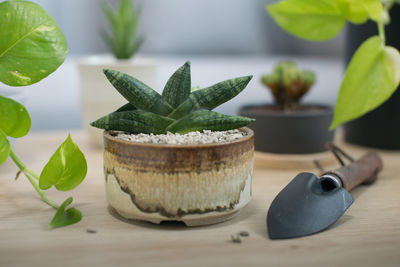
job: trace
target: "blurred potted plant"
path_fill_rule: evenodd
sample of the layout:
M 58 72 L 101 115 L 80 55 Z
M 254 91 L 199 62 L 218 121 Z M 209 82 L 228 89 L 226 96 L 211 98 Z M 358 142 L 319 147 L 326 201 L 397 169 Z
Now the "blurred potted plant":
M 353 120 L 375 109 L 390 98 L 398 86 L 400 79 L 400 55 L 397 49 L 386 44 L 385 26 L 390 23 L 389 11 L 396 2 L 395 0 L 382 1 L 378 0 L 310 0 L 284 0 L 266 7 L 268 12 L 283 29 L 296 36 L 307 40 L 322 41 L 335 37 L 341 30 L 347 21 L 353 24 L 363 24 L 369 19 L 377 25 L 378 35 L 373 36 L 362 43 L 354 54 L 348 66 L 341 85 L 334 113 L 334 118 L 330 126 L 331 130 L 343 123 Z M 373 124 L 369 124 L 361 133 L 364 137 L 378 125 Z M 388 133 L 381 136 L 374 135 L 375 138 L 385 139 L 391 135 Z M 390 108 L 388 116 L 396 116 Z M 394 127 L 398 129 L 398 123 L 391 121 Z
M 0 23 L 2 27 L 0 31 L 0 82 L 14 87 L 31 85 L 41 80 L 51 74 L 64 62 L 68 49 L 64 35 L 56 23 L 47 12 L 35 3 L 27 1 L 2 1 L 0 5 Z M 72 197 L 67 198 L 60 206 L 46 195 L 45 191 L 53 186 L 60 191 L 67 191 L 71 190 L 80 184 L 86 176 L 87 164 L 84 155 L 69 135 L 52 156 L 39 176 L 25 165 L 14 152 L 10 142 L 10 138 L 21 138 L 30 131 L 31 121 L 29 114 L 23 105 L 5 96 L 0 96 L 0 164 L 4 163 L 7 158 L 11 159 L 19 169 L 18 177 L 21 173 L 25 175 L 43 201 L 57 211 L 50 223 L 49 228 L 65 226 L 79 222 L 82 216 L 80 211 L 75 208 L 67 208 L 72 202 Z
M 248 84 L 252 76 L 241 77 L 221 82 L 207 88 L 191 91 L 190 65 L 188 61 L 174 73 L 168 81 L 161 95 L 135 78 L 117 71 L 105 69 L 104 73 L 115 88 L 129 102 L 116 111 L 95 121 L 91 125 L 105 130 L 104 135 L 105 148 L 104 157 L 104 168 L 106 179 L 106 192 L 109 203 L 123 217 L 159 223 L 163 221 L 181 221 L 190 226 L 215 223 L 227 220 L 235 216 L 251 199 L 251 184 L 253 169 L 253 132 L 247 128 L 242 128 L 254 120 L 245 117 L 224 115 L 211 110 L 239 94 Z
M 333 131 L 328 130 L 329 124 L 333 114 L 332 108 L 323 105 L 307 104 L 300 104 L 300 100 L 310 89 L 314 83 L 315 77 L 313 72 L 300 70 L 293 62 L 285 61 L 276 64 L 274 70 L 271 74 L 262 76 L 262 83 L 269 88 L 275 101 L 275 105 L 271 104 L 269 105 L 247 106 L 241 109 L 239 113 L 244 116 L 248 116 L 257 119 L 249 127 L 253 129 L 256 133 L 255 144 L 255 149 L 264 152 L 288 154 L 295 154 L 316 153 L 326 151 L 325 144 L 332 141 L 333 137 Z
M 100 55 L 94 55 L 84 58 L 79 61 L 79 65 L 83 107 L 83 121 L 85 129 L 90 135 L 90 140 L 92 144 L 98 147 L 102 147 L 102 136 L 100 132 L 95 129 L 88 127 L 89 123 L 101 115 L 104 110 L 110 110 L 118 108 L 124 101 L 112 88 L 112 87 L 101 73 L 104 68 L 109 68 L 121 71 L 137 77 L 150 86 L 155 86 L 156 80 L 156 71 L 157 65 L 155 60 L 151 58 L 139 57 L 135 56 L 142 44 L 144 39 L 139 34 L 140 9 L 135 4 L 134 0 L 120 0 L 118 8 L 114 9 L 105 1 L 102 2 L 102 9 L 109 26 L 109 31 L 103 30 L 101 32 L 104 41 L 108 47 L 112 54 Z

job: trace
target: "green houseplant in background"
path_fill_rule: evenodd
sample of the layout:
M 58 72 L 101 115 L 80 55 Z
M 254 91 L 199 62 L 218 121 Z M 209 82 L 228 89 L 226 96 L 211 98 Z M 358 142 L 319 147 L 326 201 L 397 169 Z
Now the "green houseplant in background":
M 27 86 L 35 83 L 46 77 L 57 69 L 64 62 L 68 49 L 66 41 L 62 32 L 55 22 L 46 11 L 36 4 L 28 1 L 5 1 L 0 4 L 0 23 L 2 27 L 0 31 L 0 82 L 12 86 Z M 27 178 L 44 202 L 57 210 L 48 227 L 52 228 L 74 224 L 81 220 L 81 212 L 75 208 L 67 208 L 72 202 L 72 197 L 67 198 L 60 206 L 51 200 L 44 191 L 53 186 L 60 191 L 69 191 L 79 185 L 86 176 L 87 167 L 85 157 L 69 136 L 60 146 L 47 163 L 40 175 L 36 174 L 25 165 L 17 156 L 12 149 L 8 137 L 17 138 L 23 137 L 29 132 L 31 121 L 29 114 L 23 105 L 7 97 L 0 96 L 0 164 L 2 164 L 9 156 L 20 170 Z
M 107 2 L 103 1 L 102 4 L 103 11 L 106 16 L 111 33 L 104 30 L 102 32 L 102 37 L 109 48 L 117 59 L 129 59 L 136 53 L 142 44 L 144 39 L 138 34 L 139 28 L 140 10 L 136 8 L 132 0 L 121 0 L 118 9 L 114 11 L 112 7 Z
M 153 58 L 135 56 L 145 39 L 139 33 L 139 29 L 141 14 L 141 10 L 133 0 L 120 0 L 115 8 L 104 0 L 102 0 L 101 5 L 105 20 L 107 24 L 107 28 L 100 31 L 101 35 L 111 54 L 105 55 L 94 55 L 84 58 L 79 61 L 80 78 L 83 106 L 83 121 L 86 132 L 90 135 L 90 140 L 93 145 L 97 147 L 102 147 L 103 141 L 101 133 L 96 129 L 89 127 L 89 123 L 101 116 L 104 110 L 113 110 L 123 104 L 123 98 L 118 95 L 102 74 L 102 69 L 114 69 L 126 73 L 143 81 L 152 87 L 156 86 L 156 77 L 157 63 Z M 96 101 L 93 101 L 95 96 Z
M 275 103 L 271 104 L 251 105 L 241 108 L 239 113 L 244 116 L 248 116 L 257 119 L 249 127 L 255 131 L 258 137 L 255 140 L 255 149 L 260 152 L 264 152 L 284 154 L 308 154 L 326 152 L 325 143 L 333 141 L 334 132 L 327 129 L 333 116 L 333 110 L 331 107 L 313 103 L 301 103 L 301 98 L 308 93 L 314 83 L 316 78 L 313 72 L 300 69 L 294 62 L 287 61 L 277 62 L 271 74 L 261 76 L 261 82 L 268 87 L 274 99 Z M 267 162 L 263 165 L 267 166 Z
M 330 127 L 332 129 L 341 124 L 359 117 L 376 108 L 388 99 L 395 92 L 400 80 L 400 56 L 398 51 L 394 48 L 386 45 L 384 26 L 391 22 L 388 12 L 396 1 L 392 0 L 383 1 L 377 0 L 284 0 L 266 7 L 268 12 L 281 27 L 290 33 L 300 38 L 313 41 L 323 41 L 335 37 L 342 29 L 347 21 L 354 24 L 363 24 L 369 19 L 376 22 L 379 34 L 368 39 L 357 50 L 350 61 L 341 85 L 335 109 L 334 118 Z
M 124 217 L 159 223 L 164 220 L 182 221 L 189 226 L 208 224 L 224 221 L 233 217 L 250 201 L 253 166 L 253 134 L 251 130 L 243 127 L 250 123 L 253 119 L 237 116 L 230 116 L 211 111 L 216 107 L 238 95 L 248 84 L 252 76 L 241 77 L 221 82 L 203 89 L 191 90 L 191 80 L 190 63 L 186 62 L 169 79 L 161 95 L 140 81 L 126 74 L 114 70 L 104 69 L 105 75 L 118 92 L 129 102 L 113 112 L 93 122 L 93 126 L 106 130 L 104 134 L 105 141 L 104 168 L 106 179 L 106 192 L 109 203 Z M 168 136 L 175 139 L 173 143 L 156 143 L 128 141 L 121 138 L 129 132 L 132 138 L 152 138 L 156 140 L 164 139 Z M 191 140 L 196 137 L 211 134 L 212 129 L 217 140 L 209 143 L 175 143 L 175 140 L 186 139 Z M 219 131 L 241 128 L 232 132 Z M 228 136 L 235 136 L 234 140 L 227 140 Z M 197 131 L 209 130 L 202 133 Z

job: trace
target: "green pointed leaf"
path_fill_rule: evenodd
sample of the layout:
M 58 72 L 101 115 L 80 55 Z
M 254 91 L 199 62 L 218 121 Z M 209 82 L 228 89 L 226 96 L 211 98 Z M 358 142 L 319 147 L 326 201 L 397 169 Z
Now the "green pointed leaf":
M 368 13 L 363 3 L 364 0 L 336 0 L 337 5 L 339 8 L 344 17 L 353 23 L 358 24 L 364 23 L 368 18 Z
M 381 1 L 379 0 L 363 0 L 362 2 L 364 6 L 367 11 L 370 18 L 375 21 L 379 21 L 381 17 L 381 14 L 383 10 L 383 6 Z
M 351 22 L 356 24 L 360 24 L 366 22 L 368 18 L 370 18 L 376 21 L 379 21 L 383 10 L 382 4 L 380 0 L 335 0 L 344 17 Z
M 183 102 L 174 112 L 169 115 L 170 118 L 177 119 L 181 118 L 186 115 L 195 110 L 202 109 L 206 109 L 211 110 L 233 98 L 241 92 L 245 88 L 252 78 L 252 76 L 246 76 L 224 81 L 216 84 L 210 87 L 195 91 L 190 94 L 188 99 Z
M 129 111 L 136 110 L 136 107 L 131 104 L 132 103 L 128 103 L 122 106 L 114 112 L 118 112 Z
M 184 134 L 193 131 L 197 131 L 208 130 L 219 131 L 235 129 L 246 126 L 255 120 L 246 117 L 226 115 L 211 111 L 207 110 L 199 110 L 190 114 L 176 122 L 170 125 L 166 130 L 173 133 L 179 133 Z
M 379 36 L 374 36 L 365 41 L 358 49 L 354 55 L 348 67 L 340 89 L 336 105 L 333 121 L 330 128 L 332 129 L 343 123 L 359 117 L 368 112 L 374 109 L 380 105 L 390 97 L 396 89 L 400 80 L 400 56 L 398 51 L 392 47 L 384 46 L 383 40 Z
M 81 221 L 82 215 L 80 211 L 78 209 L 74 208 L 70 208 L 66 210 L 66 207 L 72 203 L 72 197 L 69 197 L 69 198 L 65 200 L 57 210 L 52 220 L 49 225 L 49 228 L 53 228 L 62 227 L 70 225 L 77 223 Z
M 7 135 L 15 138 L 19 138 L 25 136 L 29 132 L 31 125 L 31 119 L 25 107 L 19 103 L 11 99 L 6 97 L 0 96 L 0 129 Z
M 316 41 L 322 41 L 330 39 L 337 35 L 345 25 L 345 18 L 339 9 L 336 4 L 336 0 L 284 0 L 268 6 L 266 8 L 269 13 L 282 28 L 288 32 L 300 38 Z
M 190 63 L 188 60 L 184 65 L 179 68 L 170 78 L 167 83 L 163 91 L 162 95 L 163 99 L 167 101 L 171 106 L 175 108 L 179 106 L 182 102 L 186 100 L 190 94 L 191 90 L 191 82 Z
M 10 146 L 9 139 L 8 141 L 7 137 L 4 132 L 0 129 L 0 165 L 6 161 L 9 155 L 11 147 Z
M 87 170 L 87 163 L 85 158 L 78 146 L 74 143 L 69 135 L 65 141 L 64 141 L 53 155 L 45 166 L 40 175 L 39 183 L 39 187 L 43 190 L 49 189 L 52 186 L 61 191 L 66 191 L 71 190 L 80 184 L 86 176 Z
M 66 56 L 68 49 L 65 38 L 61 30 L 56 23 L 47 12 L 38 5 L 32 2 L 24 1 L 5 1 L 0 4 L 0 23 L 1 27 L 0 36 L 0 81 L 11 86 L 23 86 L 35 83 L 46 77 L 57 69 L 63 62 Z
M 141 110 L 132 110 L 134 111 L 114 112 L 99 119 L 91 123 L 92 126 L 103 129 L 108 130 L 117 130 L 124 131 L 132 133 L 151 133 L 158 134 L 165 133 L 165 129 L 174 121 L 166 117 L 163 117 L 153 113 Z
M 143 83 L 136 79 L 128 75 L 114 70 L 104 69 L 104 73 L 113 86 L 118 90 L 118 92 L 134 106 L 145 111 L 149 111 L 161 115 L 166 116 L 173 111 L 172 107 L 155 91 Z

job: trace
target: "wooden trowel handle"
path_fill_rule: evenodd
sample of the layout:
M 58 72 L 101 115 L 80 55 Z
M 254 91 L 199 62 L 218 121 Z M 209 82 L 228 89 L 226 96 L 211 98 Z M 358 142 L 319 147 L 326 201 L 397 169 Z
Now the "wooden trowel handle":
M 377 153 L 373 152 L 369 152 L 356 161 L 350 164 L 338 169 L 324 173 L 324 175 L 328 174 L 332 174 L 340 178 L 342 182 L 345 189 L 349 191 L 360 184 L 370 184 L 374 182 L 377 178 L 377 174 L 382 170 L 383 164 L 381 159 Z

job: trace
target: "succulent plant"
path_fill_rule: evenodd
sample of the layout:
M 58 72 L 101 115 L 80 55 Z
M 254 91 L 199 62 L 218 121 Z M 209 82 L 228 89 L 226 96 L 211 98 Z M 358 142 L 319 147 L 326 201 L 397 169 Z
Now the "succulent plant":
M 296 108 L 299 104 L 301 98 L 309 91 L 315 80 L 315 73 L 308 71 L 304 71 L 298 68 L 295 63 L 288 61 L 282 61 L 275 65 L 273 73 L 266 75 L 262 76 L 262 83 L 268 87 L 269 87 L 277 105 L 282 109 L 287 110 L 291 110 Z
M 108 3 L 103 0 L 102 5 L 103 11 L 108 21 L 111 32 L 111 35 L 105 31 L 102 31 L 102 36 L 105 42 L 116 58 L 121 59 L 130 59 L 137 51 L 143 42 L 143 38 L 138 35 L 138 30 L 140 14 L 140 10 L 134 4 L 133 0 L 120 0 L 118 9 L 114 11 L 112 7 Z
M 123 97 L 130 102 L 117 110 L 91 123 L 92 126 L 107 130 L 118 130 L 133 133 L 147 133 L 160 134 L 168 132 L 177 133 L 185 133 L 193 131 L 211 130 L 218 131 L 234 129 L 245 126 L 255 120 L 249 118 L 238 116 L 220 114 L 211 110 L 236 96 L 245 88 L 252 78 L 252 76 L 246 76 L 224 81 L 203 89 L 191 90 L 191 81 L 190 62 L 187 62 L 175 72 L 168 81 L 161 95 L 140 81 L 126 74 L 114 70 L 104 69 L 104 73 L 111 83 Z

